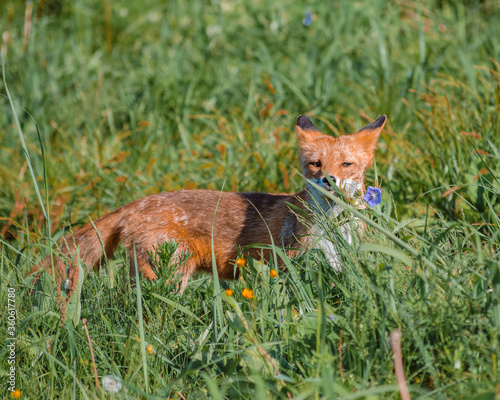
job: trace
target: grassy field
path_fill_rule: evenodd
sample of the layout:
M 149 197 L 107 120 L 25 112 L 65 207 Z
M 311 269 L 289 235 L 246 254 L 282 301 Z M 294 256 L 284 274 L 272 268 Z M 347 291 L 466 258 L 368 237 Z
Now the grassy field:
M 7 396 L 11 337 L 16 336 L 16 388 L 28 399 L 168 399 L 225 398 L 272 399 L 400 399 L 394 366 L 392 332 L 400 332 L 404 373 L 412 398 L 499 400 L 500 396 L 500 23 L 499 0 L 351 1 L 324 2 L 212 1 L 37 0 L 0 2 L 0 28 L 3 34 L 0 128 L 0 369 L 2 396 Z M 159 281 L 140 280 L 135 291 L 127 288 L 128 262 L 124 248 L 99 272 L 88 272 L 66 305 L 66 290 L 45 275 L 36 287 L 25 277 L 33 264 L 39 262 L 63 233 L 132 200 L 160 191 L 197 188 L 236 191 L 294 192 L 303 188 L 294 123 L 297 115 L 308 114 L 325 134 L 353 133 L 384 113 L 389 117 L 366 183 L 383 187 L 383 203 L 362 213 L 370 225 L 352 244 L 338 243 L 346 268 L 336 275 L 319 252 L 305 250 L 298 258 L 288 259 L 280 248 L 273 249 L 288 269 L 270 278 L 272 264 L 250 259 L 239 281 L 218 281 L 205 274 L 194 278 L 181 296 L 168 268 L 169 248 L 158 254 Z M 338 222 L 316 216 L 327 227 L 325 235 L 335 241 Z M 106 375 L 123 386 L 116 394 L 108 390 Z M 13 306 L 16 310 L 14 335 L 8 317 Z M 242 297 L 244 288 L 253 289 L 253 299 Z

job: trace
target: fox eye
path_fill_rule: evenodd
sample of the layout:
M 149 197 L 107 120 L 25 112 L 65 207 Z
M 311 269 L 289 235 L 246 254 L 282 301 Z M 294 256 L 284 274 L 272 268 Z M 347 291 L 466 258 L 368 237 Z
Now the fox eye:
M 314 166 L 318 168 L 320 168 L 322 164 L 320 163 L 322 162 L 318 161 L 316 162 L 310 162 L 309 164 Z
M 346 162 L 342 163 L 343 168 L 344 167 L 348 167 L 352 165 L 353 164 L 349 162 Z

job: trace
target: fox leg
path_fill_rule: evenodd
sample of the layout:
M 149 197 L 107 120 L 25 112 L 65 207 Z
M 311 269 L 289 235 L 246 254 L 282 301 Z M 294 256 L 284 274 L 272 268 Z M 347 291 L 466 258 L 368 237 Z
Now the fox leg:
M 181 295 L 187 286 L 190 277 L 197 271 L 198 259 L 192 252 L 190 257 L 186 259 L 186 252 L 191 252 L 191 249 L 185 244 L 180 244 L 174 253 L 173 253 L 168 267 L 177 269 L 173 273 L 174 279 L 180 281 L 179 291 Z
M 158 278 L 156 274 L 147 260 L 142 253 L 136 250 L 136 252 L 132 251 L 129 251 L 130 265 L 129 272 L 130 280 L 130 284 L 133 289 L 136 285 L 136 267 L 138 270 L 139 274 L 150 280 L 155 280 Z M 124 276 L 125 281 L 127 276 Z M 137 264 L 135 263 L 137 259 Z
M 182 294 L 186 288 L 189 280 L 192 275 L 196 272 L 196 265 L 194 260 L 188 260 L 177 272 L 177 274 L 181 274 L 182 275 L 181 280 L 180 293 Z
M 148 279 L 152 280 L 156 280 L 158 277 L 154 271 L 148 261 L 136 254 L 137 258 L 137 265 L 140 276 L 141 275 Z M 135 280 L 136 274 L 136 264 L 134 254 L 130 254 L 130 271 L 129 269 L 131 281 Z
M 131 286 L 135 286 L 136 274 L 136 259 L 139 273 L 146 278 L 152 280 L 156 280 L 158 277 L 150 265 L 148 252 L 154 252 L 154 243 L 143 241 L 141 242 L 135 242 L 135 252 L 134 249 L 134 245 L 128 247 L 130 262 L 130 278 Z M 180 245 L 172 255 L 169 268 L 176 268 L 173 272 L 174 276 L 180 277 L 180 294 L 184 291 L 188 283 L 189 279 L 197 270 L 197 259 L 199 259 L 192 254 L 190 258 L 185 260 L 185 251 L 189 251 L 189 247 L 185 245 Z M 182 265 L 179 265 L 183 258 L 185 261 Z

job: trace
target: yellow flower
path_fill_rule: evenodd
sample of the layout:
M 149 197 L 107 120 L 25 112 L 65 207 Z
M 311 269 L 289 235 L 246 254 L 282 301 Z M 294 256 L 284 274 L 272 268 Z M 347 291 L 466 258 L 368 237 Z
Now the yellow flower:
M 240 266 L 240 268 L 245 266 L 247 261 L 246 258 L 242 257 L 241 257 L 236 260 L 236 263 L 239 268 Z
M 154 345 L 148 345 L 146 349 L 149 355 L 150 353 L 150 355 L 153 354 L 154 347 L 152 346 Z
M 242 290 L 242 296 L 248 299 L 253 299 L 253 290 L 246 288 Z
M 271 269 L 270 272 L 270 277 L 272 278 L 276 278 L 278 274 L 276 270 L 275 269 Z
M 21 391 L 19 389 L 15 389 L 15 390 L 11 392 L 11 397 L 15 399 L 19 399 L 21 396 Z
M 233 295 L 233 291 L 232 290 L 228 288 L 228 289 L 225 290 L 225 294 L 229 297 L 231 297 Z

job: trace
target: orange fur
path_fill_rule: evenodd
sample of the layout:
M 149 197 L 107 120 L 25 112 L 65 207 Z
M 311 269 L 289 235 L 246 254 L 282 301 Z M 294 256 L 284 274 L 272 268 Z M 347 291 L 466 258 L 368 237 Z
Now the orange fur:
M 286 203 L 304 209 L 304 202 L 309 203 L 324 197 L 308 183 L 305 190 L 293 195 L 261 193 L 236 193 L 196 190 L 185 190 L 151 195 L 132 202 L 94 221 L 95 228 L 90 223 L 64 238 L 60 247 L 61 254 L 75 257 L 75 244 L 79 249 L 79 257 L 86 265 L 99 267 L 103 263 L 104 257 L 111 258 L 120 241 L 128 250 L 130 259 L 134 261 L 134 247 L 140 273 L 148 279 L 158 278 L 149 263 L 148 254 L 158 243 L 173 240 L 179 243 L 178 252 L 190 251 L 192 255 L 178 272 L 182 274 L 182 290 L 186 287 L 189 277 L 198 271 L 212 271 L 212 228 L 213 232 L 213 244 L 219 277 L 223 279 L 235 278 L 234 262 L 238 256 L 238 251 L 255 244 L 272 244 L 287 247 L 298 247 L 307 231 Z M 334 177 L 338 186 L 342 182 L 353 181 L 363 190 L 364 173 L 373 160 L 376 142 L 386 121 L 385 115 L 356 134 L 340 136 L 336 138 L 320 133 L 307 117 L 300 116 L 297 120 L 297 132 L 300 148 L 300 159 L 305 178 L 318 182 L 328 189 L 329 185 L 323 181 L 323 172 Z M 54 257 L 55 270 L 59 280 L 70 276 L 65 270 L 63 256 Z M 270 256 L 269 250 L 250 249 L 246 254 L 255 258 L 261 255 L 267 260 Z M 35 273 L 41 268 L 52 271 L 52 261 L 48 257 L 30 272 Z M 130 270 L 131 278 L 135 277 L 135 269 L 132 261 Z M 77 282 L 70 282 L 70 288 L 75 286 Z M 101 240 L 104 246 L 105 256 L 102 251 Z M 71 261 L 69 269 L 74 268 Z

